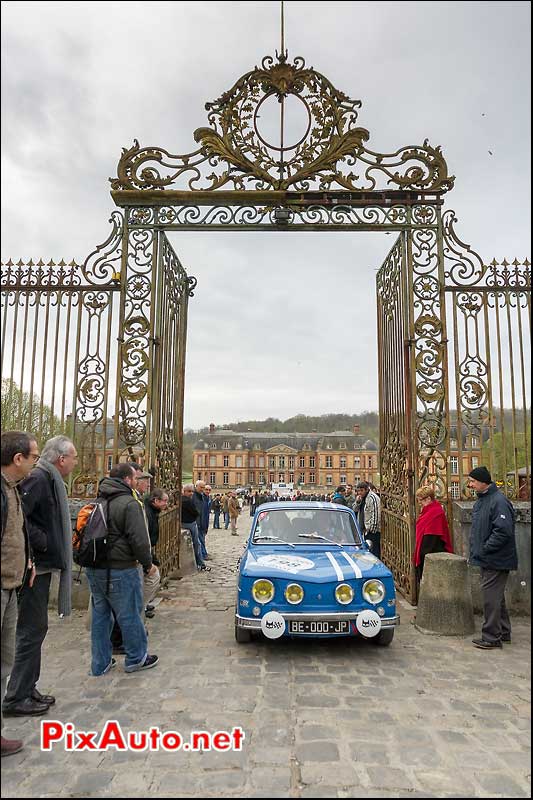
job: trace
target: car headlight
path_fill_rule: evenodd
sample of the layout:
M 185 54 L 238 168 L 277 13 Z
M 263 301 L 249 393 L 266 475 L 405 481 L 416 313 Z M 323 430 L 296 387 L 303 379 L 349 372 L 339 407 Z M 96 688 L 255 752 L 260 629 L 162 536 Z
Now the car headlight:
M 347 604 L 352 601 L 354 596 L 354 592 L 351 586 L 347 584 L 343 583 L 338 585 L 335 590 L 335 596 L 338 602 L 342 604 Z
M 288 603 L 293 604 L 297 604 L 301 603 L 304 597 L 304 590 L 300 585 L 296 584 L 289 584 L 285 590 L 285 597 Z
M 274 585 L 270 580 L 264 579 L 256 580 L 252 587 L 252 595 L 255 601 L 261 604 L 265 604 L 271 601 L 274 596 Z
M 376 605 L 382 602 L 386 593 L 385 588 L 382 582 L 378 580 L 369 580 L 363 585 L 362 594 L 365 600 L 370 603 Z

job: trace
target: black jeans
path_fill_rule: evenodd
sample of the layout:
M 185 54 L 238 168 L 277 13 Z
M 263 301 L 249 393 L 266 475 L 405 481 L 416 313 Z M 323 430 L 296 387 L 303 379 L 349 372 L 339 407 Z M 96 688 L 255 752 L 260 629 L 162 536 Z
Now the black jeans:
M 32 588 L 25 584 L 19 594 L 18 607 L 18 619 L 16 633 L 16 644 L 15 659 L 4 701 L 4 706 L 17 703 L 31 697 L 32 692 L 39 680 L 41 667 L 41 649 L 48 630 L 48 606 L 51 578 L 51 572 L 36 576 Z
M 371 551 L 377 558 L 381 560 L 381 548 L 380 544 L 381 536 L 380 532 L 371 533 L 365 532 L 364 535 L 365 540 L 367 539 L 372 543 Z
M 481 586 L 483 594 L 484 620 L 482 627 L 482 639 L 491 642 L 500 641 L 503 636 L 507 638 L 511 636 L 511 624 L 508 612 L 506 607 L 504 594 L 509 572 L 505 571 L 481 569 Z

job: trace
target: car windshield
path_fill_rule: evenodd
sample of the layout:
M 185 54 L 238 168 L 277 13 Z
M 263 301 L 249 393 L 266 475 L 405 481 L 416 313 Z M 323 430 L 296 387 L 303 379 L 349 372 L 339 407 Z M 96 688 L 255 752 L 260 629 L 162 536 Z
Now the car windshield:
M 330 542 L 341 545 L 362 545 L 354 520 L 349 513 L 340 511 L 321 509 L 311 509 L 279 510 L 275 509 L 259 513 L 252 539 L 253 542 L 268 544 L 275 539 L 279 542 L 295 545 L 307 545 L 311 542 L 326 544 Z

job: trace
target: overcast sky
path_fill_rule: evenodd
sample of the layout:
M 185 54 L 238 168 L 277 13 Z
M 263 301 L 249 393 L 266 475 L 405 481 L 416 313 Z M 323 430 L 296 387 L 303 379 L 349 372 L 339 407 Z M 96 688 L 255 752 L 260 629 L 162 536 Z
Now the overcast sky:
M 137 138 L 142 146 L 159 146 L 176 154 L 196 150 L 192 131 L 207 124 L 204 103 L 218 98 L 235 80 L 279 47 L 279 2 L 9 2 L 2 1 L 2 257 L 81 260 L 108 236 L 112 204 L 107 177 L 114 176 L 121 151 Z M 286 42 L 290 58 L 301 56 L 349 96 L 362 102 L 358 123 L 370 131 L 369 149 L 385 153 L 425 140 L 441 147 L 457 183 L 445 201 L 458 215 L 457 233 L 486 259 L 530 256 L 530 4 L 525 2 L 344 2 L 310 3 L 287 0 L 286 6 Z M 191 428 L 241 419 L 377 410 L 375 274 L 393 242 L 392 235 L 365 233 L 213 233 L 196 231 L 169 236 L 183 264 L 199 280 L 196 294 L 190 303 L 184 424 Z

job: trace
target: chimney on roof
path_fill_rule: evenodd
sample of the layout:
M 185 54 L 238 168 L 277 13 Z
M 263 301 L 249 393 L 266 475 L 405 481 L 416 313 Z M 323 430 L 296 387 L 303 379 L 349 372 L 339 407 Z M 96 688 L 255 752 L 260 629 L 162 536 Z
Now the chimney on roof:
M 215 431 L 215 425 L 214 423 L 210 423 L 209 428 L 209 433 L 214 433 Z
M 360 432 L 360 428 L 359 424 L 357 424 L 353 426 L 353 433 L 355 434 L 359 434 Z

